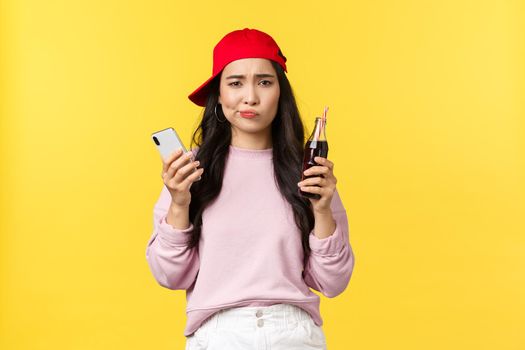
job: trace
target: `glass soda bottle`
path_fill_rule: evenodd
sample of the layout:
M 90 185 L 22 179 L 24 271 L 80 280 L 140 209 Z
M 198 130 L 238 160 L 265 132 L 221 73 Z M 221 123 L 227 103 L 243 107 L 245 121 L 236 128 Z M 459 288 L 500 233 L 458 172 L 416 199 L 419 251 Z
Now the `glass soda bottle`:
M 313 175 L 305 176 L 303 172 L 313 166 L 320 165 L 313 160 L 317 156 L 327 158 L 328 152 L 328 144 L 325 133 L 326 119 L 326 112 L 327 108 L 326 107 L 323 117 L 316 117 L 315 122 L 315 126 L 313 131 L 305 145 L 304 152 L 302 175 L 302 180 L 318 176 L 325 177 L 322 175 Z M 308 198 L 319 199 L 320 195 L 315 193 L 305 192 L 299 189 L 300 196 L 301 195 Z

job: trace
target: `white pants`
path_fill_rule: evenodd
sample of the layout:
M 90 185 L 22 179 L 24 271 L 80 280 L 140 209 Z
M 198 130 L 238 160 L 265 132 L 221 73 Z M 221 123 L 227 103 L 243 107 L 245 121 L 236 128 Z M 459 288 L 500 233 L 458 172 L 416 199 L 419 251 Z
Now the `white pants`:
M 301 308 L 288 304 L 276 304 L 270 306 L 240 307 L 225 309 L 218 312 L 206 320 L 196 332 L 186 338 L 186 345 L 185 350 L 296 350 L 326 350 L 326 340 L 322 328 L 316 325 L 309 314 Z

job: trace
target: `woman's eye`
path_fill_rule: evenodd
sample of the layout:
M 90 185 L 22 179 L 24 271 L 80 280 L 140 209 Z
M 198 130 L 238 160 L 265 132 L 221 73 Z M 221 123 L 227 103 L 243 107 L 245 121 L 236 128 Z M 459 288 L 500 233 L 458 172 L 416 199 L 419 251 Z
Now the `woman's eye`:
M 241 82 L 240 81 L 236 81 L 228 84 L 228 85 L 233 87 L 237 87 L 241 86 Z M 266 86 L 272 85 L 272 82 L 268 80 L 262 80 L 260 83 L 261 85 Z

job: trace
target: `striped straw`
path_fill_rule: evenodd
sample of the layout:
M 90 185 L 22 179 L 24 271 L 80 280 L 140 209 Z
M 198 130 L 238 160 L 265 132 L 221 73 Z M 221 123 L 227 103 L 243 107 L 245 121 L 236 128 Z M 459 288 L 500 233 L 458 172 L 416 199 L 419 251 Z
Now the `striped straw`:
M 322 126 L 324 131 L 324 128 L 326 124 L 327 120 L 327 116 L 328 106 L 325 106 L 322 118 Z

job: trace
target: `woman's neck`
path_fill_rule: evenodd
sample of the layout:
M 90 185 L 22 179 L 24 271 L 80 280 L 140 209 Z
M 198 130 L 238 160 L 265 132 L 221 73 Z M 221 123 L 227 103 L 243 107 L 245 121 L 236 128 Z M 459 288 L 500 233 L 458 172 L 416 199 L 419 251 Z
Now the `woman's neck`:
M 264 150 L 271 149 L 273 146 L 271 140 L 257 141 L 248 141 L 232 140 L 231 145 L 237 148 L 244 149 L 260 150 Z

